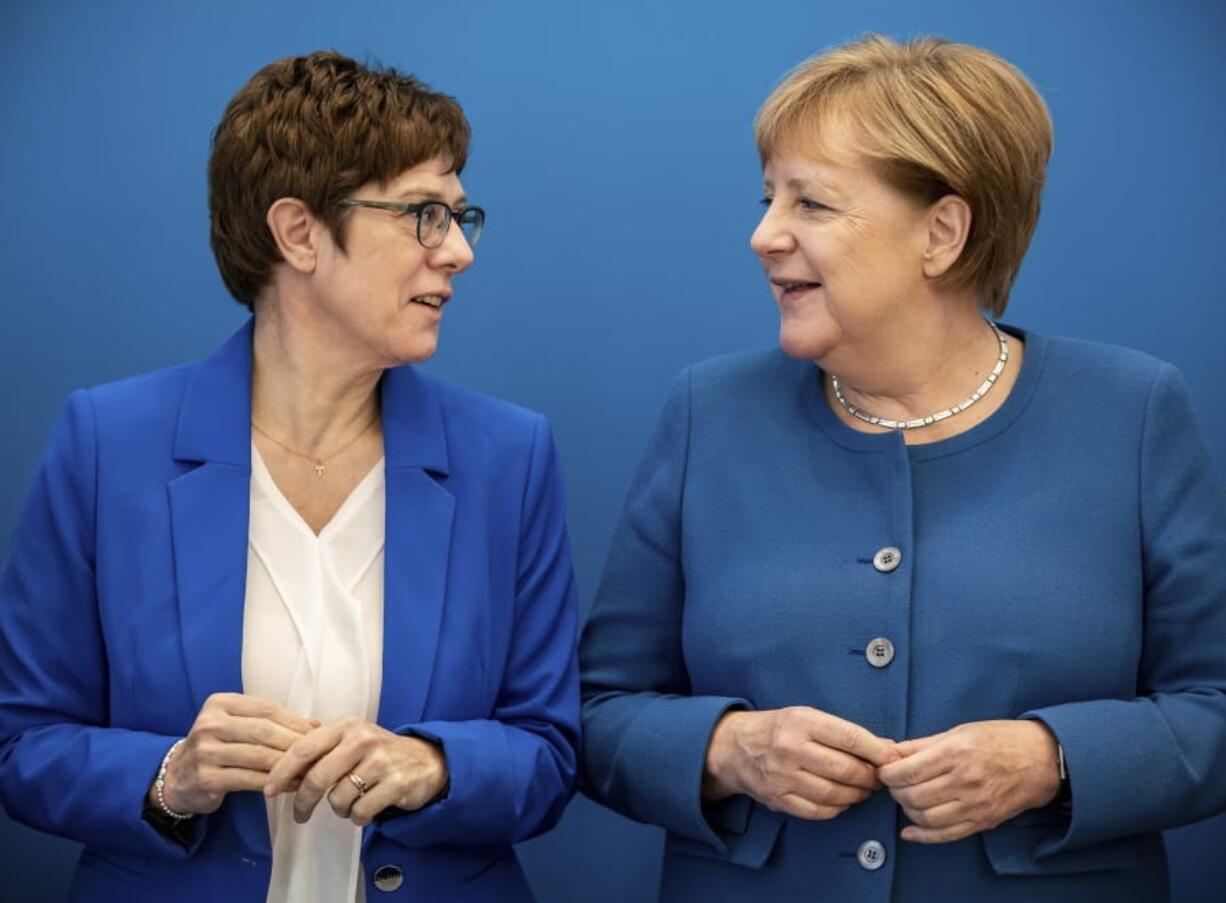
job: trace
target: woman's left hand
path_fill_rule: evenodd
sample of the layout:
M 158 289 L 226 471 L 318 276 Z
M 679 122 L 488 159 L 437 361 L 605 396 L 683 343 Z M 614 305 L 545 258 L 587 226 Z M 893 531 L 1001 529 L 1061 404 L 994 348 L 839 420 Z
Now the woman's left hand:
M 449 779 L 443 751 L 430 741 L 416 737 L 399 735 L 354 716 L 323 724 L 298 740 L 288 749 L 270 773 L 264 791 L 267 798 L 291 790 L 294 780 L 301 780 L 294 799 L 294 819 L 301 824 L 307 821 L 324 795 L 336 814 L 362 827 L 390 806 L 410 811 L 420 808 L 441 794 Z
M 955 841 L 996 826 L 1027 809 L 1045 806 L 1056 797 L 1060 785 L 1056 739 L 1042 723 L 1031 720 L 999 720 L 964 724 L 940 734 L 897 743 L 902 759 L 878 769 L 878 776 L 913 824 L 902 830 L 901 839 L 923 843 L 942 843 Z

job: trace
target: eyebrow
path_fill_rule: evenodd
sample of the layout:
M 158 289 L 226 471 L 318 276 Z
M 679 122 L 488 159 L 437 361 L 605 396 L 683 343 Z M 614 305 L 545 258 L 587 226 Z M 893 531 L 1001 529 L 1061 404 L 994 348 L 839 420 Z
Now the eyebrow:
M 809 180 L 798 178 L 790 178 L 785 183 L 786 187 L 792 191 L 797 193 L 804 194 L 814 192 L 827 192 L 832 191 L 831 187 L 822 183 L 817 180 Z
M 454 204 L 449 203 L 437 190 L 409 187 L 395 194 L 395 199 L 402 201 L 407 201 L 411 199 L 429 200 L 440 201 L 456 208 L 461 208 L 465 206 L 468 200 L 466 195 L 461 194 Z

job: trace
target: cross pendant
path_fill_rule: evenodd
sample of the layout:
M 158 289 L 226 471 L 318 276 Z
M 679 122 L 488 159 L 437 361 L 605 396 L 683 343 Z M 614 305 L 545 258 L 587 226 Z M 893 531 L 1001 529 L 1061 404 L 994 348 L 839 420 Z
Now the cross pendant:
M 317 462 L 314 467 L 316 473 L 318 477 L 323 477 L 325 473 L 325 465 L 321 462 Z

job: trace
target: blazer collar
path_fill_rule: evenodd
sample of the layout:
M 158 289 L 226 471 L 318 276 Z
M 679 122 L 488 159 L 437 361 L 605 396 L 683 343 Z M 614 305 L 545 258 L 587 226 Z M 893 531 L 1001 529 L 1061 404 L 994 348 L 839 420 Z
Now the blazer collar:
M 252 342 L 254 318 L 250 318 L 217 351 L 194 367 L 182 400 L 174 447 L 175 459 L 182 461 L 205 461 L 250 467 L 250 422 Z
M 442 410 L 435 384 L 408 365 L 386 371 L 381 382 L 385 464 L 388 469 L 416 467 L 444 477 L 450 472 Z
M 218 462 L 250 468 L 251 389 L 254 318 L 250 318 L 216 352 L 195 367 L 183 396 L 173 452 L 177 461 Z M 386 468 L 418 467 L 444 477 L 450 472 L 442 412 L 435 385 L 409 365 L 387 370 L 380 383 Z

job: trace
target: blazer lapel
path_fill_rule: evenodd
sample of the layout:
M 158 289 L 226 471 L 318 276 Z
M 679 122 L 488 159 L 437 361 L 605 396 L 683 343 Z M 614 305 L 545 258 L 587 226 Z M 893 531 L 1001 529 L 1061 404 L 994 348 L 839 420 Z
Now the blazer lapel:
M 237 466 L 208 462 L 170 482 L 169 488 L 181 636 L 191 691 L 198 710 L 212 692 L 242 692 L 241 659 L 243 615 L 245 595 L 250 473 Z
M 442 412 L 434 387 L 408 366 L 386 372 L 381 386 L 386 470 L 386 500 L 384 596 L 383 667 L 378 722 L 391 729 L 422 720 L 429 693 L 440 629 L 444 614 L 455 500 L 442 481 L 449 469 Z
M 180 462 L 203 462 L 170 482 L 169 493 L 182 642 L 193 697 L 198 709 L 213 692 L 242 692 L 241 664 L 243 612 L 245 595 L 250 479 L 250 388 L 252 324 L 250 320 L 216 354 L 196 366 L 181 405 L 174 455 Z
M 245 601 L 251 467 L 250 446 L 251 351 L 253 321 L 249 321 L 211 357 L 196 366 L 183 397 L 175 443 L 175 459 L 191 468 L 168 484 L 182 647 L 192 694 L 198 711 L 213 692 L 243 692 L 242 671 L 243 614 Z M 226 799 L 239 833 L 251 851 L 266 857 L 271 855 L 266 807 L 262 794 L 237 792 Z

